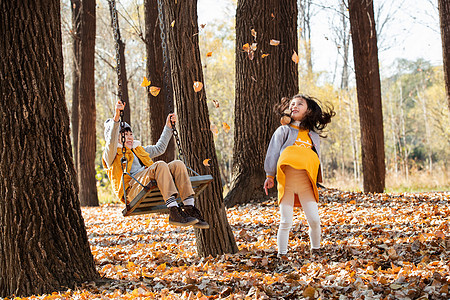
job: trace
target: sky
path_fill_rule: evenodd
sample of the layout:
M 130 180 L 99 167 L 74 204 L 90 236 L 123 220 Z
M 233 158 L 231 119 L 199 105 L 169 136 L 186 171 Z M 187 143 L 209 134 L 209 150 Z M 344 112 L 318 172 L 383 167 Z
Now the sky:
M 379 59 L 381 72 L 388 75 L 394 67 L 394 61 L 398 58 L 405 58 L 411 60 L 422 58 L 428 61 L 433 65 L 442 65 L 442 47 L 439 28 L 439 18 L 437 8 L 437 0 L 400 0 L 392 1 L 384 0 L 386 3 L 384 11 L 391 11 L 392 20 L 383 30 L 381 35 L 385 37 L 383 44 L 386 49 L 379 51 Z M 313 67 L 314 71 L 326 71 L 333 72 L 338 56 L 335 44 L 332 39 L 331 25 L 333 21 L 329 10 L 316 7 L 312 27 Z M 207 24 L 225 18 L 232 18 L 235 13 L 235 4 L 230 0 L 198 0 L 198 8 L 199 24 Z M 400 10 L 389 6 L 393 3 L 402 3 Z M 374 0 L 375 6 L 381 1 Z M 329 70 L 332 65 L 333 70 Z

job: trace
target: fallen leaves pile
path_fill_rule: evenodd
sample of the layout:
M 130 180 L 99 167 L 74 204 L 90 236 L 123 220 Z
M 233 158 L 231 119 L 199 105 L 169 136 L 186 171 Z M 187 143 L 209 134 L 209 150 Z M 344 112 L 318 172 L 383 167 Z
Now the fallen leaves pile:
M 229 209 L 227 213 L 240 251 L 234 254 L 203 258 L 197 256 L 193 229 L 175 227 L 167 224 L 167 215 L 149 215 L 123 218 L 121 214 L 122 207 L 117 205 L 105 205 L 98 208 L 83 208 L 88 235 L 98 271 L 103 278 L 96 282 L 87 283 L 77 289 L 40 297 L 40 299 L 64 297 L 72 299 L 191 299 L 449 299 L 450 269 L 450 193 L 382 194 L 366 194 L 358 192 L 344 192 L 330 189 L 321 191 L 320 209 L 323 253 L 320 257 L 312 257 L 309 253 L 308 225 L 301 210 L 296 210 L 290 239 L 288 256 L 277 258 L 276 241 L 279 213 L 274 199 L 261 203 L 255 203 Z

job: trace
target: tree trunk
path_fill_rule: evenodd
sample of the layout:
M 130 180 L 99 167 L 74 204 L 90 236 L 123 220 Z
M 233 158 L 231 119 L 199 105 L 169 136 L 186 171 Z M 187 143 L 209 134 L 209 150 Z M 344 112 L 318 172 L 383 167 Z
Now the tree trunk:
M 0 0 L 0 96 L 0 145 L 3 150 L 0 155 L 0 258 L 0 297 L 27 296 L 48 293 L 73 287 L 82 282 L 98 278 L 88 241 L 77 193 L 76 174 L 73 162 L 70 140 L 69 116 L 65 102 L 60 13 L 60 1 L 24 1 Z
M 76 169 L 78 166 L 78 151 L 79 107 L 79 101 L 80 93 L 79 89 L 80 81 L 80 50 L 81 20 L 80 16 L 81 12 L 81 0 L 71 0 L 72 18 L 72 27 L 73 49 L 73 72 L 72 95 L 71 126 L 72 134 L 75 164 Z
M 80 188 L 79 193 L 80 201 L 82 206 L 99 206 L 97 191 L 95 165 L 96 143 L 96 118 L 95 95 L 94 61 L 95 55 L 96 11 L 96 5 L 95 0 L 81 0 L 81 7 L 80 63 L 79 110 L 78 143 L 78 181 Z
M 151 85 L 161 88 L 160 92 L 156 97 L 148 93 L 149 121 L 151 144 L 156 144 L 164 128 L 167 116 L 173 108 L 173 97 L 170 97 L 169 104 L 168 102 L 166 89 L 163 88 L 163 56 L 161 42 L 157 3 L 153 0 L 144 0 L 145 14 L 145 39 L 147 59 L 146 68 L 147 78 L 151 81 Z M 160 160 L 168 162 L 174 160 L 175 146 L 172 138 L 164 154 L 154 159 L 155 161 Z
M 197 1 L 181 1 L 175 2 L 168 0 L 163 0 L 166 16 L 164 24 L 166 29 L 167 46 L 169 50 L 175 103 L 180 120 L 179 124 L 182 147 L 186 164 L 201 174 L 211 173 L 214 180 L 197 200 L 197 204 L 205 219 L 210 225 L 210 230 L 195 230 L 197 251 L 202 256 L 215 256 L 227 253 L 236 253 L 238 249 L 230 226 L 227 219 L 222 193 L 221 181 L 212 133 L 210 127 L 209 115 L 205 90 L 203 89 L 198 92 L 194 91 L 193 86 L 195 81 L 204 83 L 198 40 Z M 210 159 L 210 167 L 206 167 L 201 162 L 206 159 Z M 170 26 L 172 20 L 176 20 L 174 27 Z
M 291 60 L 293 51 L 298 51 L 298 40 L 296 31 L 297 21 L 297 8 L 296 1 L 285 1 L 282 6 L 278 1 L 273 0 L 253 1 L 238 1 L 236 16 L 236 84 L 234 144 L 233 161 L 233 177 L 230 191 L 224 200 L 228 207 L 241 203 L 246 203 L 254 199 L 264 199 L 263 184 L 265 179 L 264 162 L 266 150 L 274 130 L 280 125 L 279 120 L 273 112 L 274 105 L 279 102 L 282 96 L 292 96 L 298 92 L 298 76 L 297 65 Z M 244 44 L 257 42 L 257 47 L 253 60 L 242 48 Z M 271 39 L 280 40 L 280 46 L 273 46 L 269 44 Z M 257 32 L 256 41 L 252 34 L 252 28 Z M 264 58 L 260 54 L 271 54 Z
M 448 106 L 450 111 L 450 2 L 446 0 L 438 0 L 439 13 L 440 17 L 440 24 L 441 34 L 443 53 L 443 61 L 445 82 L 447 95 Z
M 114 44 L 118 49 L 120 60 L 120 65 L 115 67 L 120 69 L 120 78 L 118 78 L 118 89 L 119 97 L 121 101 L 126 103 L 123 113 L 123 120 L 131 125 L 131 106 L 129 102 L 128 85 L 125 57 L 125 45 L 121 39 L 120 31 L 119 20 L 117 20 L 117 41 L 113 42 L 116 44 Z M 114 26 L 114 22 L 112 14 L 112 1 L 108 0 L 109 4 L 110 11 L 111 17 L 111 25 L 114 31 L 115 30 Z M 119 14 L 117 12 L 117 18 L 119 18 Z M 117 62 L 117 56 L 116 58 L 116 64 Z
M 385 165 L 383 123 L 381 99 L 381 92 L 378 59 L 377 48 L 377 41 L 373 9 L 373 2 L 369 0 L 349 0 L 349 6 L 350 22 L 351 28 L 356 79 L 361 133 L 362 156 L 364 187 L 364 192 L 383 192 L 385 185 Z

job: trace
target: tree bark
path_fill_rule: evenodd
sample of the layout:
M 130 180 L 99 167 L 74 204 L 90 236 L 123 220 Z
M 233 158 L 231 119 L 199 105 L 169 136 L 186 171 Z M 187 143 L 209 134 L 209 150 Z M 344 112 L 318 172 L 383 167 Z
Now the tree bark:
M 98 278 L 88 241 L 77 194 L 76 174 L 73 162 L 68 111 L 65 103 L 61 29 L 59 0 L 44 1 L 40 0 L 24 1 L 0 0 L 0 85 L 0 145 L 3 150 L 0 154 L 0 257 L 0 297 L 27 296 L 48 293 L 73 287 L 79 283 Z
M 450 111 L 450 2 L 446 0 L 439 0 L 438 4 L 440 19 L 440 26 L 442 43 L 443 55 L 443 63 L 445 82 L 447 95 L 448 107 Z
M 119 48 L 118 49 L 120 60 L 120 65 L 115 67 L 120 69 L 120 78 L 118 78 L 118 89 L 119 97 L 121 101 L 126 103 L 123 113 L 123 120 L 131 125 L 131 106 L 129 102 L 128 83 L 126 67 L 125 54 L 125 45 L 121 39 L 120 31 L 119 20 L 117 20 L 117 42 L 116 40 L 114 46 Z M 113 21 L 112 12 L 112 1 L 108 0 L 109 4 L 110 11 L 111 17 L 111 25 L 114 31 L 115 30 Z M 117 18 L 119 18 L 119 14 L 117 12 Z M 118 63 L 117 58 L 116 59 L 116 63 Z
M 73 49 L 73 71 L 72 94 L 71 126 L 75 163 L 76 169 L 78 165 L 78 155 L 79 113 L 79 103 L 80 67 L 80 50 L 81 20 L 80 16 L 81 12 L 81 0 L 71 0 L 72 18 L 72 27 Z
M 193 86 L 195 81 L 204 83 L 198 40 L 197 1 L 181 1 L 175 2 L 168 0 L 164 0 L 166 37 L 168 38 L 167 45 L 169 50 L 175 103 L 180 122 L 179 123 L 182 147 L 186 164 L 201 174 L 211 174 L 215 180 L 210 184 L 197 200 L 197 204 L 205 219 L 210 225 L 210 230 L 195 230 L 197 251 L 202 256 L 215 256 L 227 253 L 234 253 L 238 251 L 231 227 L 228 222 L 223 201 L 221 181 L 212 133 L 210 129 L 209 115 L 205 89 L 195 92 Z M 210 159 L 210 166 L 206 167 L 201 163 L 205 159 Z M 176 19 L 174 26 L 169 25 Z
M 273 107 L 284 96 L 292 96 L 298 92 L 298 74 L 297 65 L 291 60 L 293 51 L 298 51 L 297 22 L 297 6 L 296 1 L 285 1 L 282 6 L 279 1 L 271 0 L 253 1 L 238 1 L 236 16 L 236 81 L 235 116 L 233 163 L 233 177 L 230 191 L 225 198 L 225 202 L 228 207 L 241 203 L 246 203 L 254 199 L 264 199 L 263 184 L 265 179 L 264 162 L 266 150 L 273 133 L 279 125 L 279 120 L 273 112 Z M 244 44 L 257 42 L 257 47 L 253 60 L 242 48 Z M 270 46 L 270 40 L 280 40 L 280 46 Z M 252 33 L 252 29 L 257 32 L 256 41 Z M 261 54 L 271 54 L 263 58 Z
M 95 49 L 96 17 L 96 5 L 95 0 L 81 0 L 81 14 L 80 57 L 79 115 L 78 134 L 78 181 L 80 188 L 79 193 L 80 201 L 82 206 L 99 206 L 97 191 L 95 165 L 96 143 L 96 120 L 94 67 Z
M 171 103 L 168 103 L 166 89 L 163 88 L 163 58 L 161 42 L 161 33 L 159 25 L 158 12 L 157 4 L 155 0 L 144 0 L 145 14 L 145 39 L 147 59 L 146 68 L 147 77 L 151 82 L 151 86 L 156 86 L 161 88 L 160 93 L 155 97 L 148 92 L 149 122 L 151 144 L 156 144 L 164 128 L 167 115 L 173 108 L 173 98 L 169 98 Z M 155 161 L 160 160 L 168 162 L 174 160 L 175 146 L 172 138 L 164 154 L 154 159 Z
M 351 28 L 357 90 L 357 94 L 359 111 L 361 136 L 362 156 L 364 187 L 364 192 L 383 192 L 385 185 L 385 165 L 384 142 L 383 123 L 381 99 L 381 92 L 378 59 L 377 40 L 373 8 L 373 2 L 369 0 L 349 0 L 349 6 L 350 24 Z

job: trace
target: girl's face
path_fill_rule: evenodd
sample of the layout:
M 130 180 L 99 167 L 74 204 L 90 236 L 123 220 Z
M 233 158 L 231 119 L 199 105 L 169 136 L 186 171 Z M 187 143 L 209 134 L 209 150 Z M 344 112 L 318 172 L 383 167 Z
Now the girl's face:
M 306 100 L 302 98 L 293 98 L 290 103 L 289 108 L 291 112 L 291 118 L 296 121 L 301 121 L 306 115 L 308 111 L 308 108 Z
M 125 146 L 129 148 L 130 149 L 132 149 L 134 139 L 133 134 L 131 131 L 126 131 L 125 134 Z M 122 145 L 121 137 L 121 133 L 119 136 L 119 144 Z

